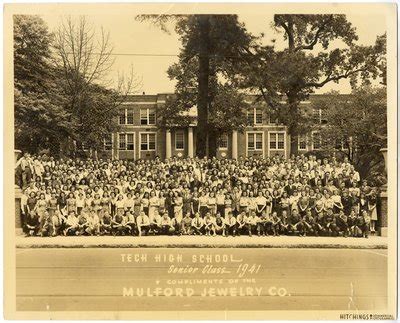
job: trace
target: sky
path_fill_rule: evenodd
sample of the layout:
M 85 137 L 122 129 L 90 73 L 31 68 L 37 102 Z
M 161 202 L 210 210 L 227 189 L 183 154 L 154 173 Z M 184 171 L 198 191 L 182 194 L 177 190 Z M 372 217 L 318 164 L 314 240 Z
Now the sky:
M 86 16 L 89 23 L 98 31 L 102 28 L 109 32 L 111 42 L 114 48 L 113 53 L 123 55 L 116 55 L 114 64 L 108 77 L 116 83 L 119 74 L 129 74 L 132 67 L 135 74 L 141 81 L 141 87 L 136 89 L 138 93 L 146 92 L 146 94 L 167 93 L 174 92 L 175 82 L 169 79 L 166 72 L 169 66 L 176 62 L 181 45 L 179 38 L 172 26 L 170 35 L 147 22 L 141 22 L 135 21 L 134 16 L 119 14 L 117 15 L 108 15 Z M 385 16 L 378 14 L 369 16 L 353 14 L 347 16 L 348 20 L 353 24 L 359 37 L 358 44 L 367 45 L 373 45 L 377 35 L 384 34 L 386 26 Z M 272 29 L 273 14 L 239 15 L 239 21 L 243 22 L 250 32 L 257 35 L 263 32 L 265 36 L 265 43 L 269 43 L 273 39 L 281 40 L 282 36 Z M 348 80 L 342 80 L 337 84 L 329 84 L 315 93 L 324 93 L 332 90 L 336 90 L 342 93 L 349 93 L 351 89 Z M 54 31 L 64 17 L 55 15 L 41 15 L 49 27 L 50 31 Z M 150 56 L 155 54 L 170 55 L 172 56 Z M 278 40 L 277 46 L 281 45 Z M 334 45 L 340 46 L 340 43 Z

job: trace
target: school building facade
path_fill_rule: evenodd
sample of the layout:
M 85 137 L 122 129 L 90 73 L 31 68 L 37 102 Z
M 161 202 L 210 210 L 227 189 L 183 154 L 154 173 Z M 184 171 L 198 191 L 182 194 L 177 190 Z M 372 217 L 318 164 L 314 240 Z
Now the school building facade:
M 126 159 L 130 160 L 143 159 L 154 159 L 157 155 L 160 159 L 175 157 L 194 157 L 196 150 L 196 108 L 191 109 L 188 113 L 193 121 L 188 127 L 175 127 L 168 129 L 164 129 L 157 126 L 157 119 L 159 111 L 163 108 L 169 96 L 174 94 L 166 94 L 144 95 L 129 95 L 120 107 L 118 119 L 119 128 L 118 132 L 109 134 L 104 140 L 104 149 L 97 152 L 99 158 Z M 313 138 L 302 137 L 292 141 L 285 125 L 273 122 L 268 115 L 268 111 L 262 102 L 256 101 L 256 96 L 249 96 L 246 100 L 250 107 L 247 111 L 248 125 L 243 131 L 232 131 L 221 136 L 218 141 L 217 158 L 234 158 L 251 156 L 264 158 L 279 155 L 287 158 L 292 154 L 304 153 L 319 149 L 320 141 L 316 132 L 309 134 Z M 313 97 L 309 101 L 301 103 L 304 109 L 313 114 L 321 122 L 321 111 L 313 109 L 311 104 Z

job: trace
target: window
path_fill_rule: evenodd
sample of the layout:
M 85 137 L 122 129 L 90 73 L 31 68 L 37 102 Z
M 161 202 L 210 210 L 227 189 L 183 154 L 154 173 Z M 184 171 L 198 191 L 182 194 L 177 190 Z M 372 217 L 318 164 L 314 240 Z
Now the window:
M 133 151 L 134 149 L 134 134 L 132 133 L 120 133 L 119 136 L 119 150 L 124 150 Z
M 254 124 L 254 120 L 253 109 L 249 109 L 251 110 L 247 110 L 247 122 L 249 125 L 253 125 Z
M 126 150 L 126 135 L 124 134 L 119 134 L 119 150 Z
M 126 118 L 126 124 L 133 125 L 134 123 L 134 113 L 133 109 L 127 109 Z
M 112 135 L 111 133 L 106 135 L 105 134 L 104 143 L 104 150 L 107 151 L 112 150 Z
M 247 121 L 249 125 L 258 124 L 263 124 L 263 112 L 262 108 L 249 108 L 251 109 L 247 110 Z
M 285 150 L 285 132 L 269 132 L 269 146 L 270 150 Z
M 307 150 L 307 136 L 305 135 L 299 135 L 298 138 L 298 150 Z
M 123 109 L 120 109 L 119 114 L 119 124 L 122 125 L 126 124 L 126 116 L 125 111 L 127 110 Z
M 321 149 L 322 143 L 321 136 L 319 132 L 312 132 L 312 148 L 313 150 L 317 150 Z
M 255 108 L 255 124 L 262 124 L 263 122 L 263 112 L 261 108 L 257 108 L 256 110 Z
M 314 108 L 313 111 L 313 118 L 315 122 L 320 123 L 321 123 L 322 110 L 319 108 Z
M 175 149 L 178 150 L 183 150 L 184 148 L 184 131 L 182 130 L 177 130 L 175 134 Z
M 155 109 L 151 109 L 147 108 L 148 109 L 141 109 L 140 112 L 140 119 L 141 125 L 155 125 L 156 123 L 156 113 Z
M 224 149 L 228 149 L 228 135 L 226 134 L 222 134 L 219 139 L 219 149 L 224 150 Z
M 155 150 L 156 146 L 156 134 L 154 133 L 142 133 L 140 139 L 141 137 L 141 150 L 144 151 L 150 151 Z
M 126 150 L 133 151 L 134 149 L 134 135 L 133 133 L 129 133 L 125 135 L 127 136 L 126 142 L 127 142 Z
M 261 133 L 248 133 L 247 136 L 247 150 L 250 151 L 262 151 L 263 143 L 263 134 Z

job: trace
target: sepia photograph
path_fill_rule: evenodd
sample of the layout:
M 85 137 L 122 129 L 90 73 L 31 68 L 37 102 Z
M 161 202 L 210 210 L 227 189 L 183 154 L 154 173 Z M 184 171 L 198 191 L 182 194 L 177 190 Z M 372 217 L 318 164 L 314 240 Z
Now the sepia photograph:
M 395 320 L 397 316 L 397 219 L 396 180 L 397 61 L 396 5 L 388 3 L 327 4 L 278 3 L 242 4 L 167 3 L 123 4 L 6 4 L 4 10 L 4 190 L 5 317 L 9 319 L 194 319 L 233 320 L 242 319 Z

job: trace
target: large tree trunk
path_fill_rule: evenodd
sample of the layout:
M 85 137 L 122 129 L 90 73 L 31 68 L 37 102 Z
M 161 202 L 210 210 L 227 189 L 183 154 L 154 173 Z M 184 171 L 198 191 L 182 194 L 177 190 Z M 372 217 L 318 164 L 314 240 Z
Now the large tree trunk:
M 287 101 L 289 108 L 290 118 L 288 126 L 288 135 L 289 133 L 291 139 L 290 146 L 290 152 L 291 156 L 296 150 L 297 152 L 298 144 L 298 136 L 299 134 L 297 124 L 298 121 L 296 116 L 299 112 L 299 103 L 298 96 L 296 91 L 291 91 L 286 95 L 288 96 Z
M 197 107 L 197 115 L 198 113 L 197 122 L 198 122 L 197 129 L 197 134 L 196 155 L 201 158 L 205 156 L 207 152 L 208 110 L 208 90 L 210 61 L 209 52 L 209 41 L 210 23 L 208 15 L 200 15 L 197 16 L 199 28 L 200 36 L 199 66 L 198 88 Z

